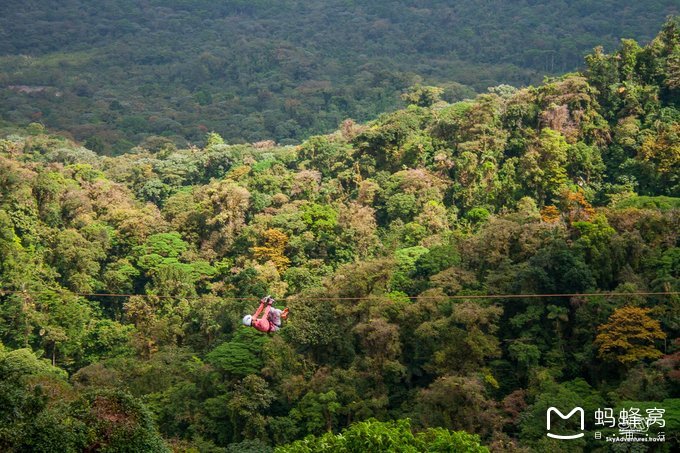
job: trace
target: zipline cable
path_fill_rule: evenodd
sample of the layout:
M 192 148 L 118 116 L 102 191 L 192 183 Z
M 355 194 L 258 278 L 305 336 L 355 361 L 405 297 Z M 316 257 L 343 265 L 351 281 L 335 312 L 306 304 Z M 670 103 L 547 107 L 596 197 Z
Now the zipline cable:
M 481 294 L 438 296 L 405 296 L 409 299 L 418 300 L 493 299 L 551 298 L 564 297 L 580 297 L 587 298 L 596 297 L 657 296 L 675 296 L 680 295 L 679 291 L 667 291 L 663 292 L 611 292 L 589 293 L 557 293 L 535 294 Z M 127 298 L 133 297 L 175 299 L 187 300 L 192 299 L 200 299 L 205 296 L 186 296 L 143 294 L 68 292 L 69 295 L 85 297 L 104 297 Z M 354 301 L 374 299 L 382 296 L 377 295 L 373 296 L 349 297 L 289 297 L 277 299 L 278 301 L 293 300 L 309 300 L 332 301 L 337 300 Z M 61 290 L 6 290 L 0 289 L 0 295 L 9 294 L 34 294 L 59 293 Z M 260 300 L 254 297 L 226 297 L 214 296 L 224 300 Z

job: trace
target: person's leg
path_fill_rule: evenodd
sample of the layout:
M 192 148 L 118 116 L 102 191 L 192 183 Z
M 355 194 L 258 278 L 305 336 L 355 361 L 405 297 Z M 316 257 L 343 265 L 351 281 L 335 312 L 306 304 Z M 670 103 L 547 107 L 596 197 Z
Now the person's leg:
M 258 308 L 254 314 L 253 313 L 253 318 L 255 321 L 263 310 L 265 305 L 265 299 L 262 299 Z

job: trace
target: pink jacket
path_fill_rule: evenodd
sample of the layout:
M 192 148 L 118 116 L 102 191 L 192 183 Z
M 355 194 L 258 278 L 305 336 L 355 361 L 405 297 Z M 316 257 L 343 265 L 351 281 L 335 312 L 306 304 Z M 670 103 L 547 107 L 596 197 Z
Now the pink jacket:
M 264 332 L 273 332 L 278 330 L 281 322 L 281 310 L 274 308 L 268 304 L 265 306 L 264 302 L 262 302 L 253 316 L 252 326 L 258 330 Z M 263 317 L 257 319 L 261 312 Z M 264 312 L 262 312 L 264 307 Z

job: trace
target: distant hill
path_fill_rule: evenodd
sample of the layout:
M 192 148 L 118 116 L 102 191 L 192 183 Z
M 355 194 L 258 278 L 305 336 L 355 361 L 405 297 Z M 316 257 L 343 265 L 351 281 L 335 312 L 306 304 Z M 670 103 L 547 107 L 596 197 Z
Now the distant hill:
M 269 138 L 284 143 L 296 142 L 312 134 L 333 131 L 344 118 L 366 121 L 400 106 L 399 93 L 416 82 L 445 86 L 445 100 L 456 101 L 501 83 L 520 85 L 539 82 L 543 76 L 580 68 L 583 55 L 600 43 L 612 50 L 623 37 L 648 42 L 668 15 L 679 12 L 676 0 L 636 1 L 537 1 L 528 0 L 454 1 L 432 0 L 373 1 L 355 0 L 281 1 L 244 0 L 215 2 L 211 0 L 115 0 L 104 2 L 66 0 L 58 2 L 5 0 L 0 7 L 0 116 L 11 124 L 38 121 L 54 129 L 67 130 L 99 152 L 121 152 L 151 136 L 164 136 L 180 145 L 200 141 L 207 131 L 217 131 L 230 142 L 252 142 Z M 28 90 L 17 90 L 11 86 L 25 86 Z

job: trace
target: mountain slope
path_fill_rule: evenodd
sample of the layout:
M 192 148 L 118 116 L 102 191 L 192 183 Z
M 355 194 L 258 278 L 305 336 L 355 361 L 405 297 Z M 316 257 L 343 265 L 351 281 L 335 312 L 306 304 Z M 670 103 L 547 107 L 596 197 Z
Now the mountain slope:
M 34 0 L 27 2 L 7 1 L 0 8 L 0 99 L 2 119 L 15 123 L 38 120 L 57 130 L 67 130 L 99 151 L 120 152 L 152 135 L 166 136 L 180 144 L 200 141 L 207 131 L 214 130 L 232 142 L 267 140 L 294 142 L 315 133 L 333 131 L 348 116 L 362 122 L 399 106 L 399 93 L 423 78 L 428 84 L 448 84 L 446 99 L 452 101 L 471 96 L 473 91 L 504 83 L 519 85 L 538 82 L 544 74 L 564 72 L 580 67 L 583 54 L 599 43 L 613 49 L 620 37 L 648 41 L 667 15 L 678 12 L 674 1 L 666 1 L 542 2 L 499 0 L 489 1 L 348 1 L 344 0 L 255 2 L 245 1 L 146 1 L 118 0 L 102 3 L 71 0 L 57 3 Z M 16 86 L 27 86 L 35 90 L 27 93 Z

